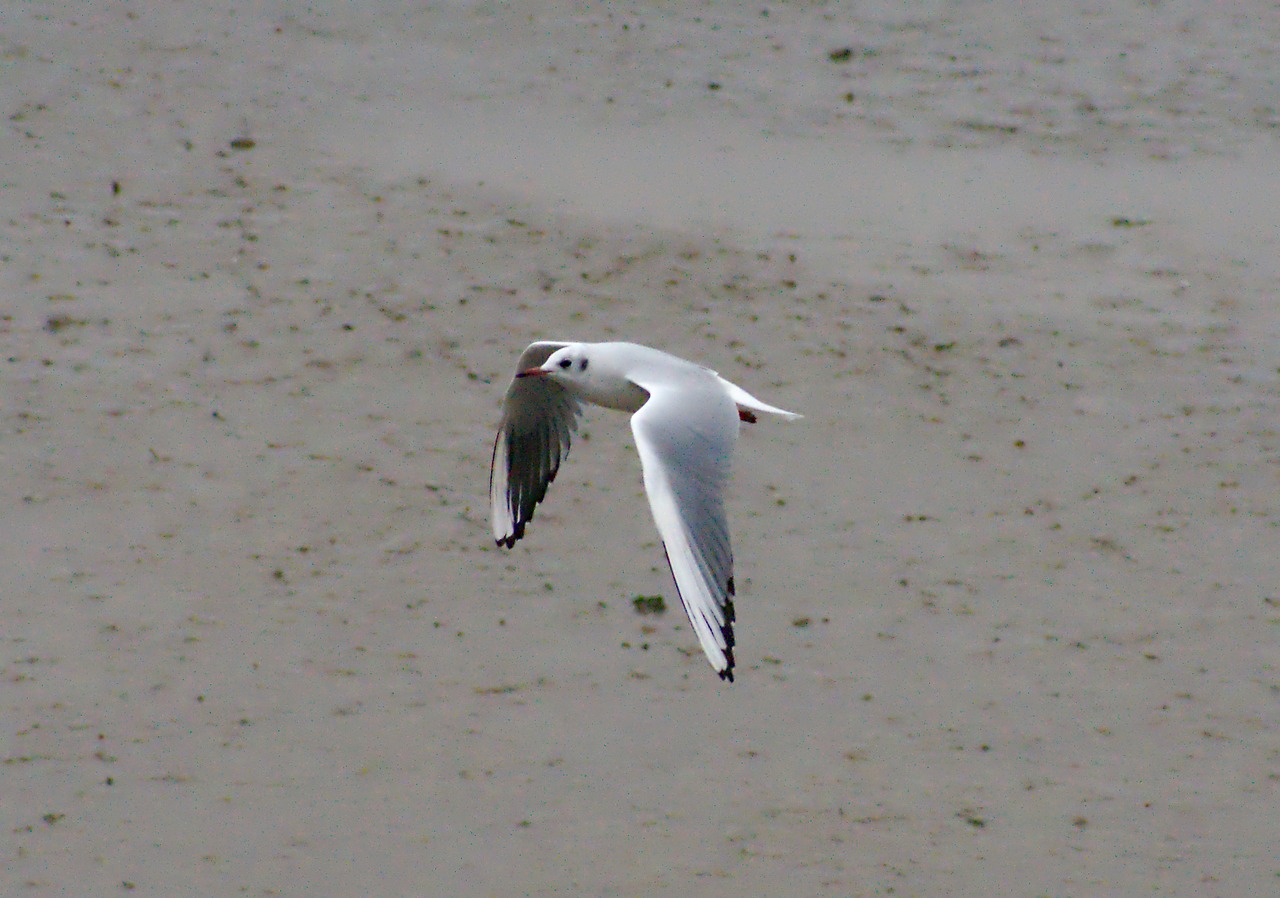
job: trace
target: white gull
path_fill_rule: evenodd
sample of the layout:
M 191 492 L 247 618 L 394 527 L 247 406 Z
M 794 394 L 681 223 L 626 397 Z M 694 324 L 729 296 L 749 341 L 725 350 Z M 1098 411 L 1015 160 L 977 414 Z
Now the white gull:
M 531 344 L 520 356 L 515 377 L 507 391 L 493 454 L 490 485 L 493 534 L 498 544 L 510 548 L 520 539 L 566 455 L 584 402 L 632 413 L 631 424 L 643 469 L 644 485 L 677 589 L 706 658 L 722 679 L 733 680 L 734 654 L 733 562 L 723 496 L 740 421 L 755 422 L 755 411 L 796 419 L 802 416 L 766 404 L 707 368 L 652 348 L 626 342 L 582 343 L 542 341 Z

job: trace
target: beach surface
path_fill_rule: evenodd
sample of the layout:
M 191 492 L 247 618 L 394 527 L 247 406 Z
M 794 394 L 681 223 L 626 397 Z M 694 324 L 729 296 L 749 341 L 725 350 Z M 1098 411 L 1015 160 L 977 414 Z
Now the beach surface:
M 1280 152 L 1280 18 L 1272 4 L 947 5 L 453 4 L 424 8 L 391 2 L 322 5 L 12 3 L 0 11 L 0 438 L 3 588 L 0 592 L 0 893 L 7 895 L 425 895 L 1262 896 L 1280 889 L 1280 565 Z M 703 658 L 670 583 L 625 416 L 595 408 L 522 543 L 495 548 L 488 526 L 488 466 L 502 396 L 523 346 L 536 339 L 633 340 L 706 364 L 765 401 L 806 415 L 743 427 L 728 504 L 736 557 L 738 682 L 722 684 Z

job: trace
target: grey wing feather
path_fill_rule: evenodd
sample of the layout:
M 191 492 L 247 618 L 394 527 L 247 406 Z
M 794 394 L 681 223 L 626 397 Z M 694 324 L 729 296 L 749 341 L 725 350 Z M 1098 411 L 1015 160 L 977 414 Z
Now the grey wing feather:
M 490 489 L 493 534 L 497 544 L 511 547 L 523 536 L 525 526 L 544 497 L 570 447 L 570 434 L 576 430 L 581 405 L 564 387 L 546 377 L 514 378 L 504 399 L 504 410 L 495 441 L 491 465 Z M 542 341 L 531 344 L 522 354 L 517 365 L 517 372 L 541 366 L 552 353 L 568 343 Z

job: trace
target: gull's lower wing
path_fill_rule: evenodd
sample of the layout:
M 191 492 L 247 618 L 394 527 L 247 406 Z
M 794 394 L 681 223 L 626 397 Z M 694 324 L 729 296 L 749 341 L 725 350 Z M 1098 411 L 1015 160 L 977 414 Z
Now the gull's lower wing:
M 581 406 L 564 387 L 547 377 L 514 377 L 504 398 L 503 413 L 495 441 L 491 465 L 490 489 L 493 536 L 498 544 L 510 547 L 523 536 L 526 523 L 531 519 L 570 448 L 570 435 L 576 428 Z M 552 353 L 569 344 L 564 342 L 541 341 L 530 344 L 521 355 L 516 368 L 517 373 L 541 366 Z
M 632 418 L 632 426 L 643 467 L 645 487 L 677 589 L 699 643 L 712 666 L 723 679 L 733 680 L 734 655 L 733 559 L 723 499 L 738 429 L 737 405 L 717 384 L 708 382 L 707 388 L 668 390 L 642 383 L 652 397 Z

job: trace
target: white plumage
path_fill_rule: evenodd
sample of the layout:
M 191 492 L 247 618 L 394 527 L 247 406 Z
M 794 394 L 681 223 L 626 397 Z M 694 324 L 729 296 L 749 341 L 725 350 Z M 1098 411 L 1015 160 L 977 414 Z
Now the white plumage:
M 568 452 L 583 402 L 634 413 L 631 423 L 642 466 L 646 491 L 681 600 L 707 659 L 722 678 L 732 681 L 734 662 L 733 560 L 723 498 L 740 420 L 755 422 L 754 412 L 765 412 L 793 419 L 801 416 L 764 403 L 709 369 L 652 348 L 630 343 L 574 343 L 545 341 L 532 343 L 522 354 L 504 401 L 504 412 L 495 442 L 490 487 L 494 539 L 509 548 L 519 539 Z

